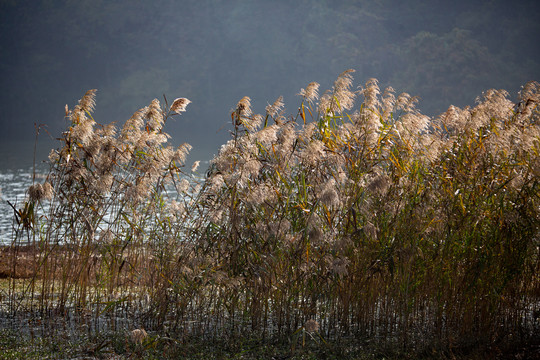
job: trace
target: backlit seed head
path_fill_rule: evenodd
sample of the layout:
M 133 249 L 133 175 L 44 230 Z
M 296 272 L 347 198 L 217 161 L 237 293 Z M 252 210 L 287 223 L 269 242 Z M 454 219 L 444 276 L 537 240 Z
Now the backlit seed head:
M 137 344 L 142 344 L 143 342 L 148 336 L 147 332 L 143 329 L 136 329 L 132 331 L 131 331 L 130 335 L 131 341 Z
M 306 331 L 311 333 L 320 331 L 319 330 L 319 323 L 316 321 L 312 319 L 309 320 L 305 322 L 307 323 L 304 324 L 304 328 Z
M 170 108 L 170 111 L 174 113 L 179 114 L 186 111 L 186 106 L 190 103 L 192 102 L 186 98 L 178 98 L 173 101 L 173 102 Z

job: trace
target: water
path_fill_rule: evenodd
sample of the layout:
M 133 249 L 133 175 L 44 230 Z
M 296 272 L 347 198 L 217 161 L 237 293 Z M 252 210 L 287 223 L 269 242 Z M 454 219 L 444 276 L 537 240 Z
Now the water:
M 8 203 L 8 201 L 18 209 L 24 206 L 24 202 L 26 197 L 26 191 L 31 184 L 32 186 L 32 177 L 33 171 L 31 166 L 27 168 L 13 169 L 5 169 L 0 172 L 0 196 L 1 200 L 0 205 L 0 244 L 10 244 L 13 239 L 14 211 L 12 207 Z M 37 177 L 36 181 L 42 182 L 42 171 Z
M 0 245 L 5 244 L 10 244 L 13 239 L 13 232 L 14 210 L 8 203 L 8 201 L 18 209 L 23 206 L 26 196 L 26 191 L 32 183 L 32 179 L 34 158 L 34 139 L 20 141 L 16 140 L 8 141 L 5 140 L 0 142 Z M 43 182 L 43 176 L 48 168 L 45 162 L 51 149 L 57 147 L 57 143 L 47 139 L 43 139 L 38 142 L 35 150 L 37 182 Z

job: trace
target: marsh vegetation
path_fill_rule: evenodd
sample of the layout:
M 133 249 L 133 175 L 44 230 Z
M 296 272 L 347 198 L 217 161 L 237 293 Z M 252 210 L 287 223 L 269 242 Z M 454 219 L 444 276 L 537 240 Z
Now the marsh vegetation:
M 299 91 L 299 105 L 288 114 L 280 97 L 260 115 L 252 111 L 249 97 L 242 98 L 231 112 L 231 136 L 205 170 L 185 162 L 191 146 L 169 147 L 164 127 L 168 119 L 185 111 L 190 100 L 179 98 L 170 103 L 156 100 L 136 113 L 120 127 L 100 124 L 92 117 L 96 91 L 88 91 L 73 109 L 65 109 L 69 125 L 61 137 L 60 147 L 50 153 L 50 170 L 44 182 L 31 185 L 25 203 L 16 206 L 13 244 L 2 249 L 5 283 L 1 290 L 2 311 L 15 317 L 30 313 L 43 319 L 83 317 L 94 324 L 94 331 L 143 328 L 165 343 L 188 345 L 201 341 L 229 344 L 283 344 L 290 354 L 307 349 L 342 349 L 340 353 L 442 355 L 484 351 L 495 355 L 538 338 L 540 306 L 540 144 L 539 83 L 525 83 L 515 103 L 504 90 L 488 90 L 469 108 L 451 107 L 437 118 L 423 115 L 415 106 L 416 98 L 379 87 L 375 78 L 357 89 L 353 84 L 352 69 L 341 73 L 330 90 L 321 92 L 316 82 Z

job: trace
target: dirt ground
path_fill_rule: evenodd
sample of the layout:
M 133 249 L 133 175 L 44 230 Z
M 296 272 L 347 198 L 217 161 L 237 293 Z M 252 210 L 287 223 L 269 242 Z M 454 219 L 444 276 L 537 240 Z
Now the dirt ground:
M 0 247 L 0 278 L 29 278 L 34 276 L 38 259 L 38 255 L 35 247 L 31 245 L 22 245 L 18 246 L 6 246 Z

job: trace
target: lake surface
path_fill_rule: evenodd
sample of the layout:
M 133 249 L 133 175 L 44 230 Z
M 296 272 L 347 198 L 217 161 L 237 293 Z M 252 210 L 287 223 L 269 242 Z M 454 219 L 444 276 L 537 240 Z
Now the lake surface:
M 18 208 L 23 207 L 27 189 L 32 184 L 34 156 L 34 141 L 1 141 L 0 146 L 0 244 L 9 244 L 13 239 L 13 230 L 14 212 L 8 201 Z M 43 175 L 48 170 L 48 166 L 45 162 L 51 149 L 56 147 L 57 143 L 50 141 L 40 141 L 35 150 L 37 182 L 43 182 Z
M 33 171 L 31 166 L 27 168 L 13 169 L 5 169 L 0 172 L 0 189 L 1 193 L 0 214 L 0 244 L 9 244 L 13 239 L 13 234 L 12 227 L 14 219 L 14 210 L 8 203 L 8 201 L 17 208 L 24 206 L 26 191 L 31 184 L 32 186 L 32 177 Z M 42 182 L 42 176 L 38 176 L 37 181 Z

